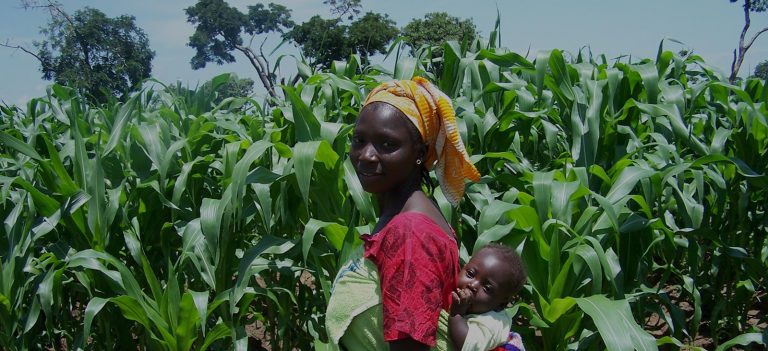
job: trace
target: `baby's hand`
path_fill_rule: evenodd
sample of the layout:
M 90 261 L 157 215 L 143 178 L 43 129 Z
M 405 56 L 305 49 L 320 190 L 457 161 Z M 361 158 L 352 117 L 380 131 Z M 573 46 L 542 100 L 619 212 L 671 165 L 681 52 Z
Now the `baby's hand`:
M 472 292 L 468 289 L 456 288 L 452 293 L 451 315 L 466 315 L 467 311 L 471 305 Z

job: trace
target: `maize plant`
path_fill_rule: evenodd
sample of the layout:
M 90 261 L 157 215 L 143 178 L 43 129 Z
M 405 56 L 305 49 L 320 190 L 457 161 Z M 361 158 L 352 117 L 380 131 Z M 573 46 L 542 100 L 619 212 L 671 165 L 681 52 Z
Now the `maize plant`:
M 631 62 L 553 50 L 540 53 L 532 60 L 498 46 L 496 26 L 488 41 L 448 42 L 439 49 L 424 47 L 410 58 L 394 43 L 395 67 L 363 66 L 356 55 L 319 73 L 299 61 L 297 84 L 282 87 L 282 96 L 263 104 L 248 97 L 217 98 L 229 75 L 217 76 L 197 90 L 156 83 L 127 99 L 96 107 L 67 87 L 52 84 L 46 96 L 30 100 L 27 105 L 0 108 L 0 214 L 3 219 L 0 244 L 0 348 L 5 350 L 48 349 L 120 349 L 165 350 L 328 349 L 323 317 L 332 281 L 339 266 L 377 219 L 372 199 L 362 190 L 347 156 L 350 132 L 367 91 L 382 81 L 427 76 L 453 99 L 464 144 L 484 178 L 469 186 L 462 205 L 453 209 L 438 189 L 432 194 L 460 237 L 462 260 L 489 241 L 514 246 L 521 254 L 531 277 L 517 300 L 510 308 L 528 350 L 645 350 L 663 348 L 765 348 L 767 315 L 768 225 L 765 214 L 768 201 L 768 87 L 753 78 L 733 86 L 696 56 L 682 56 L 659 47 L 657 58 Z

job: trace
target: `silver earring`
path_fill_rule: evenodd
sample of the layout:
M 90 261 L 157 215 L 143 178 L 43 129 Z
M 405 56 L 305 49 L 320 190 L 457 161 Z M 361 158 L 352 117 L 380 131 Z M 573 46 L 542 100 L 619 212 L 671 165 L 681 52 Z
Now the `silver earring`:
M 417 159 L 416 163 L 417 165 L 421 165 L 422 164 L 422 160 L 421 159 Z

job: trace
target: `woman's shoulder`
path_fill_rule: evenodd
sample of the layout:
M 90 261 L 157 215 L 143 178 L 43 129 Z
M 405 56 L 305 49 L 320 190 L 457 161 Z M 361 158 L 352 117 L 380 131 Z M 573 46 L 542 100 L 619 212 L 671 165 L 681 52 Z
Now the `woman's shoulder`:
M 402 250 L 426 253 L 443 256 L 455 254 L 458 261 L 457 241 L 453 232 L 447 233 L 429 216 L 421 212 L 407 211 L 398 214 L 390 220 L 388 224 L 380 231 L 373 235 L 365 235 L 361 236 L 365 245 L 365 255 L 366 259 L 381 252 L 385 252 L 389 255 Z
M 457 242 L 453 231 L 447 232 L 432 218 L 428 215 L 422 212 L 412 211 L 405 211 L 395 216 L 385 228 L 378 234 L 371 238 L 371 241 L 381 241 L 400 246 L 418 246 L 440 251 L 445 250 L 455 250 L 457 247 Z
M 434 225 L 450 237 L 455 237 L 454 232 L 435 203 L 427 197 L 422 192 L 418 192 L 407 201 L 400 214 L 403 215 L 408 219 L 419 218 L 429 224 Z
M 451 238 L 453 235 L 453 231 L 448 226 L 449 232 L 437 221 L 442 219 L 436 219 L 432 216 L 424 212 L 418 211 L 403 211 L 395 216 L 390 222 L 388 226 L 390 229 L 403 230 L 412 230 L 422 232 L 427 232 L 434 233 L 436 232 L 445 234 Z

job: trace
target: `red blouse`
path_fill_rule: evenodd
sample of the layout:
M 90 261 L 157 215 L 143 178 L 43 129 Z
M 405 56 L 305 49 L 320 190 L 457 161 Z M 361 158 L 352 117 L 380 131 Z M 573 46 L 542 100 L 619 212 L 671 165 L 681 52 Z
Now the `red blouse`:
M 379 272 L 383 310 L 383 319 L 384 339 L 388 342 L 410 337 L 417 341 L 430 346 L 434 346 L 440 309 L 448 310 L 450 306 L 450 294 L 456 283 L 456 278 L 459 271 L 458 248 L 453 233 L 445 233 L 440 226 L 425 214 L 418 212 L 403 212 L 394 217 L 380 232 L 374 235 L 363 235 L 366 257 L 375 263 Z

